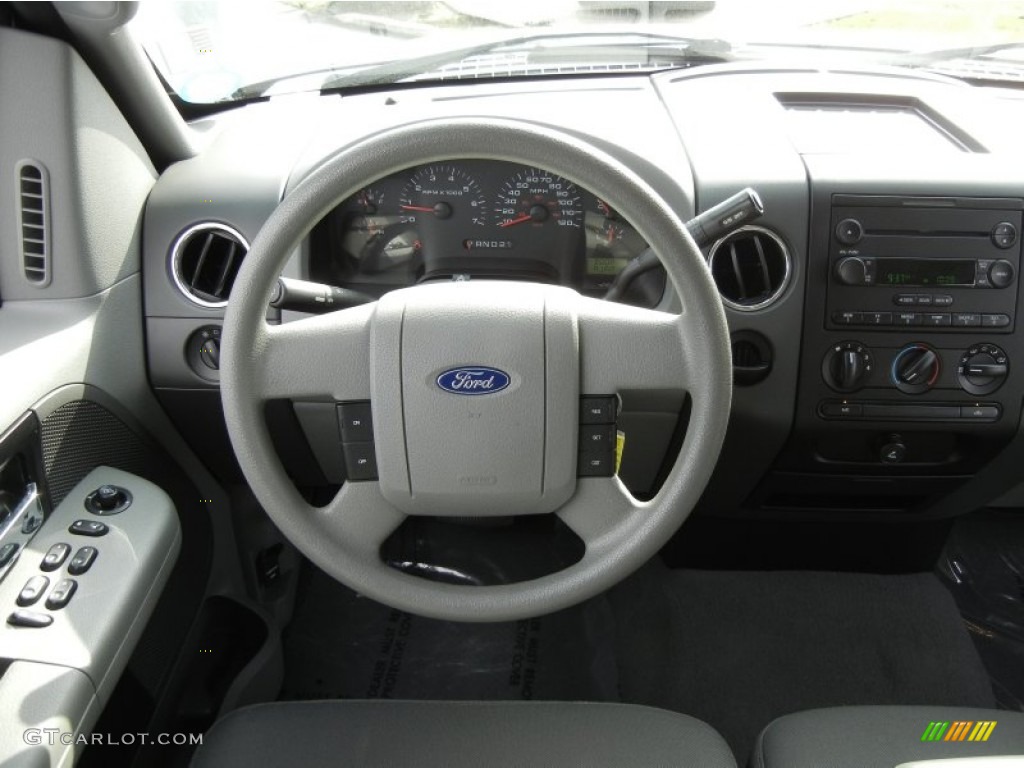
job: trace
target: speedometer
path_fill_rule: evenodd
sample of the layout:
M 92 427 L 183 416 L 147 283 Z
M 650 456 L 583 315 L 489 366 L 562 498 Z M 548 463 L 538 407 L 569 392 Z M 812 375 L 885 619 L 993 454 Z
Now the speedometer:
M 535 227 L 554 226 L 581 228 L 584 214 L 579 192 L 574 184 L 559 176 L 536 168 L 530 168 L 520 172 L 507 181 L 499 191 L 495 205 L 495 213 L 498 226 L 504 228 L 523 226 Z

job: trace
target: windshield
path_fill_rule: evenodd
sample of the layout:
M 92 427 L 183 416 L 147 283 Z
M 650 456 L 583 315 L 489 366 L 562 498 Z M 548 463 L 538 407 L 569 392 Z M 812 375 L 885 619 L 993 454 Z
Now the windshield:
M 982 82 L 1024 83 L 1024 0 L 685 0 L 656 2 L 552 0 L 447 0 L 435 2 L 319 2 L 315 0 L 229 2 L 146 0 L 131 27 L 169 86 L 185 101 L 206 103 L 296 92 L 417 81 L 648 71 L 726 61 L 809 60 L 817 64 L 878 64 L 919 67 Z

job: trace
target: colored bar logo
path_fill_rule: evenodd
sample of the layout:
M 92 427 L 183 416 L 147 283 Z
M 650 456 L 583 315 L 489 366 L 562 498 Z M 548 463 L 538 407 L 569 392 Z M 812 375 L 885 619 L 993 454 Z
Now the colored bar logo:
M 934 721 L 929 723 L 921 737 L 922 742 L 932 741 L 961 742 L 967 741 L 974 742 L 983 742 L 988 741 L 998 721 Z

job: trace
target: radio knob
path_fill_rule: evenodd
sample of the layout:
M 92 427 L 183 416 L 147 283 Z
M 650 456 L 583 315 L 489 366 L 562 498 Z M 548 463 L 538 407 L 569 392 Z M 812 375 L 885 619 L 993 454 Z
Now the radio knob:
M 834 390 L 847 393 L 855 391 L 862 387 L 872 369 L 873 361 L 870 353 L 860 342 L 848 341 L 834 346 L 825 357 L 822 368 L 823 377 L 828 385 Z
M 1013 266 L 1008 260 L 995 260 L 989 268 L 988 275 L 990 284 L 996 288 L 1005 288 L 1012 284 L 1015 274 Z
M 866 285 L 869 283 L 867 266 L 861 258 L 855 257 L 845 257 L 837 262 L 835 269 L 835 273 L 837 278 L 842 284 L 852 286 L 859 286 Z
M 958 364 L 958 380 L 961 386 L 966 392 L 976 395 L 987 395 L 999 389 L 1007 378 L 1009 365 L 1006 353 L 1000 348 L 992 344 L 982 344 L 972 347 L 963 354 Z
M 934 350 L 923 344 L 913 344 L 901 350 L 894 359 L 892 366 L 892 378 L 893 382 L 899 390 L 908 394 L 919 394 L 927 391 L 935 385 L 941 370 L 940 358 Z

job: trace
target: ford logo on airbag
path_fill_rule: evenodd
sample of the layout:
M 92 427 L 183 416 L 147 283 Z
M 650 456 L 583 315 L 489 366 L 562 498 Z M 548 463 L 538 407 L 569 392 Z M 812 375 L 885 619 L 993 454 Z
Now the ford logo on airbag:
M 453 394 L 464 395 L 483 395 L 496 393 L 508 387 L 510 383 L 510 376 L 502 370 L 483 366 L 475 366 L 450 369 L 440 374 L 436 380 L 438 387 Z

